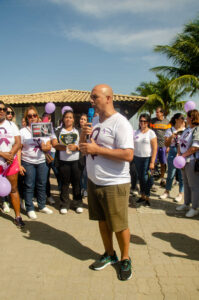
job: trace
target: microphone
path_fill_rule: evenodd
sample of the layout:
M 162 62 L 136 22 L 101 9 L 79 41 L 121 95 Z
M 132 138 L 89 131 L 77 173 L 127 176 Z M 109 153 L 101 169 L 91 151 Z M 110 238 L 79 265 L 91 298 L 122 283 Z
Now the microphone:
M 89 108 L 88 113 L 88 123 L 92 123 L 92 120 L 94 116 L 95 110 L 94 112 L 94 108 Z
M 95 114 L 94 108 L 89 108 L 88 113 L 88 123 L 92 123 L 93 118 L 94 116 L 94 112 Z M 89 139 L 89 137 L 91 136 L 87 135 L 87 139 Z

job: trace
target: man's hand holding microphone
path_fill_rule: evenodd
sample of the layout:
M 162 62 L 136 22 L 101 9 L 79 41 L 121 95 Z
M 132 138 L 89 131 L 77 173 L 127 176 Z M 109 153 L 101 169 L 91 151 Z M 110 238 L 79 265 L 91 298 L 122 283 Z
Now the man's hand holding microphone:
M 92 138 L 90 139 L 90 137 L 92 133 L 92 121 L 94 114 L 94 108 L 89 108 L 88 113 L 88 121 L 86 124 L 82 129 L 80 137 L 80 145 L 79 143 L 80 150 L 84 155 L 91 154 L 96 154 L 96 153 L 98 146 Z M 90 141 L 89 143 L 87 142 L 89 139 Z

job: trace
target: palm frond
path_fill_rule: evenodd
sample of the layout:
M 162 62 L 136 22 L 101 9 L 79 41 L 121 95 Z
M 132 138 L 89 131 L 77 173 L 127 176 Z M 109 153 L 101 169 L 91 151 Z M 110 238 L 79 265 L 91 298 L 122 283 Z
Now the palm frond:
M 186 92 L 191 92 L 191 96 L 192 95 L 199 91 L 199 78 L 195 77 L 197 76 L 189 75 L 183 75 L 171 81 L 169 85 L 169 88 L 171 92 L 179 90 L 185 89 Z

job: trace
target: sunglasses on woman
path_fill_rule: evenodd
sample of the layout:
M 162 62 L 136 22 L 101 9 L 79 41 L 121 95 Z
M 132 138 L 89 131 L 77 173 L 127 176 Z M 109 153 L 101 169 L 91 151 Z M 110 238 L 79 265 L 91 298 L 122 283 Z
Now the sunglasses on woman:
M 0 107 L 0 112 L 6 112 L 7 109 L 5 108 Z
M 27 116 L 29 119 L 34 118 L 38 117 L 37 116 L 37 114 L 28 114 Z
M 14 116 L 14 112 L 12 111 L 7 111 L 7 115 L 10 115 Z

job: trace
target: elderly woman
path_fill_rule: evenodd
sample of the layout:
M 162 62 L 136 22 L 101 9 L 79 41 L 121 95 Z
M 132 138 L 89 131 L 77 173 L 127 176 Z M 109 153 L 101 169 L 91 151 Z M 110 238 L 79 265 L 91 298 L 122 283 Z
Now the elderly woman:
M 141 114 L 139 118 L 139 128 L 134 134 L 134 160 L 139 179 L 140 187 L 141 198 L 136 202 L 144 202 L 145 205 L 150 206 L 149 198 L 150 196 L 150 190 L 153 184 L 153 179 L 154 165 L 157 152 L 157 139 L 156 135 L 153 130 L 149 129 L 150 120 L 150 116 L 147 114 Z
M 21 146 L 20 135 L 19 131 L 16 125 L 12 122 L 6 120 L 6 115 L 7 109 L 4 103 L 0 100 L 0 173 L 7 177 L 11 184 L 11 190 L 10 197 L 15 213 L 15 218 L 14 223 L 19 227 L 23 227 L 24 223 L 20 215 L 20 200 L 17 186 L 18 178 L 19 167 L 18 160 L 16 154 L 20 147 Z
M 198 209 L 199 205 L 199 172 L 195 172 L 194 168 L 195 166 L 195 158 L 199 158 L 199 112 L 196 110 L 190 110 L 187 114 L 187 123 L 188 127 L 183 133 L 180 138 L 179 145 L 179 155 L 182 155 L 186 160 L 186 164 L 182 172 L 184 184 L 184 204 L 177 207 L 176 210 L 181 211 L 189 209 L 185 216 L 188 217 L 193 217 L 199 213 Z M 190 204 L 193 206 L 190 208 Z
M 21 160 L 20 173 L 24 178 L 24 194 L 25 204 L 27 212 L 28 217 L 36 220 L 37 216 L 34 210 L 34 206 L 32 200 L 34 196 L 34 191 L 36 187 L 36 193 L 39 211 L 48 214 L 52 214 L 52 210 L 46 207 L 46 184 L 47 180 L 48 168 L 45 155 L 51 148 L 51 143 L 50 138 L 46 138 L 34 139 L 31 132 L 31 123 L 38 123 L 39 119 L 38 112 L 34 106 L 30 106 L 30 107 L 26 109 L 24 116 L 27 126 L 21 129 L 20 131 L 22 147 L 21 154 Z

